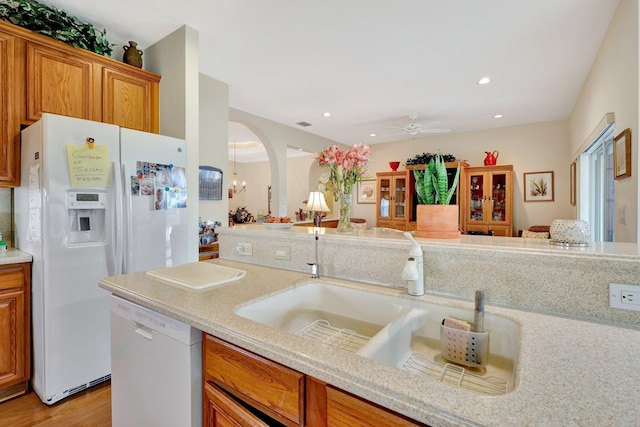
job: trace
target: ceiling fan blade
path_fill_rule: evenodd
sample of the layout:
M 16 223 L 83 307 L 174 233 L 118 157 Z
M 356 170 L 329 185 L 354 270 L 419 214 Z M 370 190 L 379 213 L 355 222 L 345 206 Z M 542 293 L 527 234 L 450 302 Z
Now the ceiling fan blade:
M 426 128 L 428 129 L 423 129 L 419 132 L 422 133 L 429 133 L 436 134 L 443 133 L 447 133 L 451 131 L 451 129 L 444 129 Z

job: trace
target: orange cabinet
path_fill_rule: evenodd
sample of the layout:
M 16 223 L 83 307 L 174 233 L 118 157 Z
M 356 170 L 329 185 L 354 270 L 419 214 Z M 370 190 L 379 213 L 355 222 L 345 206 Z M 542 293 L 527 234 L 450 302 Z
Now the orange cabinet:
M 159 133 L 158 113 L 159 109 L 159 77 L 146 72 L 137 72 L 133 69 L 127 70 L 116 69 L 111 67 L 102 67 L 102 122 L 111 123 L 127 128 L 148 132 Z
M 1 401 L 26 393 L 28 380 L 30 379 L 30 264 L 26 263 L 0 265 L 0 401 Z
M 155 133 L 159 133 L 159 86 L 160 76 L 85 50 L 75 48 L 53 39 L 32 32 L 5 22 L 0 22 L 0 125 L 0 187 L 14 187 L 20 185 L 20 126 L 27 126 L 40 119 L 44 112 L 115 124 L 123 127 Z
M 513 170 L 512 165 L 504 166 L 476 167 L 466 169 L 464 174 L 466 191 L 464 201 L 464 228 L 467 233 L 472 232 L 502 236 L 512 236 L 513 196 Z
M 16 118 L 16 106 L 14 105 L 15 95 L 15 37 L 5 32 L 0 32 L 0 185 L 2 187 L 19 185 L 20 175 L 19 167 L 20 165 L 19 159 L 20 143 L 18 134 L 19 130 Z
M 412 195 L 410 189 L 409 171 L 391 172 L 377 173 L 377 194 L 376 201 L 377 205 L 376 222 L 376 227 L 382 227 L 403 230 L 410 230 L 410 216 Z
M 316 427 L 345 426 L 381 427 L 385 426 L 420 426 L 424 425 L 320 381 L 207 334 L 203 336 L 203 425 L 207 427 L 245 426 L 262 427 L 275 425 Z
M 89 59 L 80 54 L 37 43 L 27 42 L 27 113 L 26 120 L 34 122 L 41 118 L 43 112 L 90 120 L 99 120 L 99 111 L 93 111 L 93 62 Z

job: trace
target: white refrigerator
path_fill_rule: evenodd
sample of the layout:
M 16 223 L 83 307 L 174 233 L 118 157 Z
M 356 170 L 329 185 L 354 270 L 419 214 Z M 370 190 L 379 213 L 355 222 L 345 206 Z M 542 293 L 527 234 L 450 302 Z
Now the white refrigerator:
M 21 186 L 14 189 L 15 247 L 33 255 L 32 274 L 33 388 L 44 403 L 50 404 L 110 378 L 110 293 L 98 287 L 98 281 L 104 277 L 188 263 L 187 243 L 198 227 L 188 227 L 186 200 L 186 144 L 183 140 L 121 128 L 117 126 L 44 113 L 42 119 L 22 131 L 21 166 Z

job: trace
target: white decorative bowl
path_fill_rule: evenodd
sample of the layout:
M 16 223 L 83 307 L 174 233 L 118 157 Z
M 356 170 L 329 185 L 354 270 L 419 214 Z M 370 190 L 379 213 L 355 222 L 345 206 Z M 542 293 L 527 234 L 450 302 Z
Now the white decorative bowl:
M 552 244 L 567 245 L 584 246 L 589 244 L 590 240 L 590 228 L 588 222 L 581 220 L 559 219 L 553 221 L 550 227 L 550 236 Z

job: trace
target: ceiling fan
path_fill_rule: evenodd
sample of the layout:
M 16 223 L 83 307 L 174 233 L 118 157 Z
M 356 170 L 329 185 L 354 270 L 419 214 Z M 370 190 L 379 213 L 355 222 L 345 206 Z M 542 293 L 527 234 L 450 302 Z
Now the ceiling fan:
M 405 134 L 409 135 L 414 137 L 420 134 L 432 134 L 447 133 L 451 131 L 450 129 L 435 128 L 434 126 L 437 126 L 441 123 L 438 121 L 433 121 L 422 123 L 417 122 L 417 115 L 408 115 L 409 123 L 408 123 L 402 127 L 389 126 L 389 128 L 402 130 L 403 131 L 389 136 Z

